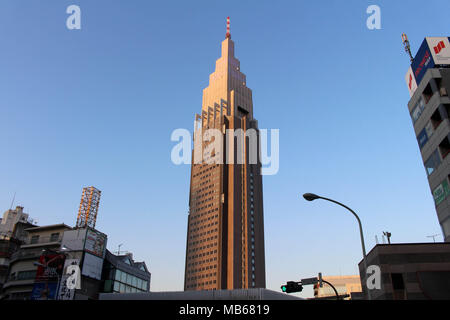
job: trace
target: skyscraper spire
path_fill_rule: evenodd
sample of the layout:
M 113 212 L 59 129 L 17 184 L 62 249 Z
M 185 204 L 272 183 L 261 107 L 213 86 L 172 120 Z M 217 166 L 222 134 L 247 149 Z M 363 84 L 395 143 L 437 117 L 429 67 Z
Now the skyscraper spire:
M 227 20 L 227 27 L 226 38 L 230 38 L 231 40 L 230 27 L 230 18 L 228 15 Z

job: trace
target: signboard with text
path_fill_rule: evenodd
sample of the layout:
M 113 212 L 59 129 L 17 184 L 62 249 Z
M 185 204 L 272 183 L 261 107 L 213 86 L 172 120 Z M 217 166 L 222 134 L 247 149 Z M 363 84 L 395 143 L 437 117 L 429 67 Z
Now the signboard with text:
M 106 248 L 107 236 L 104 234 L 94 229 L 89 229 L 87 230 L 84 249 L 87 252 L 99 257 L 104 258 L 106 250 Z
M 64 273 L 62 276 L 61 281 L 58 292 L 58 300 L 73 300 L 74 298 L 75 293 L 75 289 L 69 289 L 67 282 L 67 281 L 71 275 L 67 273 L 67 268 L 72 265 L 80 266 L 80 260 L 78 259 L 67 259 L 65 262 L 64 269 Z
M 450 42 L 448 37 L 426 37 L 422 43 L 405 77 L 405 80 L 411 97 L 412 96 L 423 78 L 427 70 L 431 68 L 450 65 Z
M 56 297 L 59 281 L 61 277 L 65 261 L 65 255 L 61 254 L 42 254 L 39 259 L 39 265 L 37 269 L 35 281 L 33 287 L 31 296 L 31 300 L 54 300 Z

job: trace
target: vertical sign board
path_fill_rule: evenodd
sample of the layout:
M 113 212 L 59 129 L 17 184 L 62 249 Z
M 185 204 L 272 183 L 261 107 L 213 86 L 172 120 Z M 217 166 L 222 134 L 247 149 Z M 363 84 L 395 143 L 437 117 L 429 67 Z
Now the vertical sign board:
M 413 72 L 412 67 L 410 67 L 405 77 L 406 83 L 407 84 L 410 96 L 411 98 L 417 88 L 417 83 Z
M 40 256 L 38 269 L 37 269 L 35 281 L 32 291 L 31 296 L 31 300 L 54 300 L 57 295 L 58 284 L 61 277 L 65 261 L 65 255 L 61 254 L 44 254 Z
M 425 38 L 416 55 L 411 65 L 416 82 L 419 85 L 421 81 L 427 70 L 434 67 L 435 65 L 431 51 L 428 45 L 427 38 Z
M 69 289 L 67 283 L 68 278 L 72 275 L 68 274 L 67 273 L 67 267 L 71 265 L 75 265 L 79 266 L 80 264 L 80 260 L 78 259 L 66 259 L 64 266 L 64 273 L 62 276 L 61 281 L 58 292 L 58 300 L 73 300 L 74 298 L 75 293 L 75 289 Z
M 107 236 L 104 234 L 94 229 L 88 228 L 87 230 L 84 248 L 84 251 L 99 257 L 104 258 L 106 250 L 106 248 Z
M 105 256 L 106 250 L 107 236 L 104 234 L 92 228 L 88 228 L 87 230 L 84 248 L 84 256 L 82 270 L 82 274 L 89 277 L 94 279 L 101 280 L 101 276 L 103 264 L 103 260 Z

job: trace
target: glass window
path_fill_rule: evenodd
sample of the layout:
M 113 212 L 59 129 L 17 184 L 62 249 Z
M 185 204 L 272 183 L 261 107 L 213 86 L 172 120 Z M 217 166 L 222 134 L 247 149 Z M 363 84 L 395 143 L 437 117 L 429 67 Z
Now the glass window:
M 121 274 L 122 272 L 120 270 L 116 269 L 115 274 L 115 280 L 116 280 L 120 281 L 121 279 Z
M 19 271 L 17 274 L 17 280 L 28 280 L 35 279 L 36 275 L 36 270 L 32 270 L 28 271 Z
M 54 242 L 58 241 L 59 237 L 60 234 L 58 233 L 52 233 L 50 238 L 50 242 Z
M 411 115 L 414 125 L 415 123 L 418 119 L 422 113 L 425 107 L 424 101 L 422 97 L 421 97 L 413 109 Z
M 125 284 L 121 283 L 120 282 L 120 287 L 119 291 L 120 293 L 124 293 L 125 291 Z
M 39 239 L 39 235 L 35 235 L 31 237 L 31 244 L 35 244 L 38 243 Z
M 126 279 L 127 275 L 126 273 L 122 271 L 121 274 L 121 282 L 126 283 Z
M 426 129 L 424 128 L 419 134 L 417 138 L 419 144 L 419 148 L 422 149 L 424 147 L 428 140 L 428 135 Z
M 137 287 L 137 278 L 133 276 L 132 279 L 132 285 L 133 287 Z
M 431 175 L 440 164 L 441 162 L 438 150 L 436 149 L 428 159 L 425 163 L 425 167 L 428 175 Z
M 128 274 L 127 275 L 127 279 L 126 283 L 129 285 L 133 284 L 132 283 L 132 275 Z
M 142 280 L 138 278 L 137 279 L 137 286 L 138 288 L 142 288 Z
M 141 289 L 146 290 L 147 288 L 147 281 L 143 281 Z
M 113 288 L 114 292 L 119 292 L 119 282 L 115 281 L 114 282 L 114 287 Z
M 131 286 L 126 286 L 126 291 L 127 293 L 131 293 Z
M 425 130 L 428 137 L 429 138 L 433 135 L 434 131 L 431 121 L 429 121 L 425 127 Z

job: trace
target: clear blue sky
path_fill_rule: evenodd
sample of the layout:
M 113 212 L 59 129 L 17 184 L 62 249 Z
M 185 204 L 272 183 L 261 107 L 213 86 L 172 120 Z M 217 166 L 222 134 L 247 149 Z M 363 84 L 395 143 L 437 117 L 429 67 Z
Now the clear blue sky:
M 183 282 L 190 168 L 186 165 L 176 166 L 170 161 L 171 133 L 176 128 L 192 129 L 194 113 L 201 111 L 202 91 L 220 53 L 220 43 L 224 39 L 226 15 L 231 17 L 231 30 L 242 72 L 247 75 L 247 85 L 253 90 L 254 110 L 260 128 L 280 128 L 280 169 L 277 175 L 263 177 L 264 195 L 267 287 L 276 291 L 284 281 L 314 276 L 320 271 L 325 275 L 357 274 L 357 264 L 362 257 L 356 221 L 347 211 L 326 202 L 308 203 L 299 197 L 303 192 L 315 192 L 344 202 L 359 213 L 365 229 L 367 248 L 371 249 L 384 230 L 391 231 L 393 242 L 430 242 L 427 236 L 441 232 L 407 107 L 409 96 L 404 79 L 409 63 L 401 42 L 401 32 L 407 32 L 414 54 L 425 36 L 447 36 L 450 3 L 446 1 L 364 1 L 95 1 L 76 0 L 29 1 L 3 0 L 0 4 L 0 210 L 7 210 L 16 191 L 16 205 L 22 205 L 40 224 L 75 223 L 82 187 L 92 185 L 103 191 L 96 228 L 108 234 L 108 248 L 113 251 L 123 242 L 122 249 L 132 251 L 138 260 L 145 260 L 152 273 L 152 290 L 182 290 Z M 371 3 L 381 6 L 382 31 L 366 29 L 366 9 Z M 66 29 L 66 8 L 72 4 L 80 5 L 82 14 L 82 30 Z

